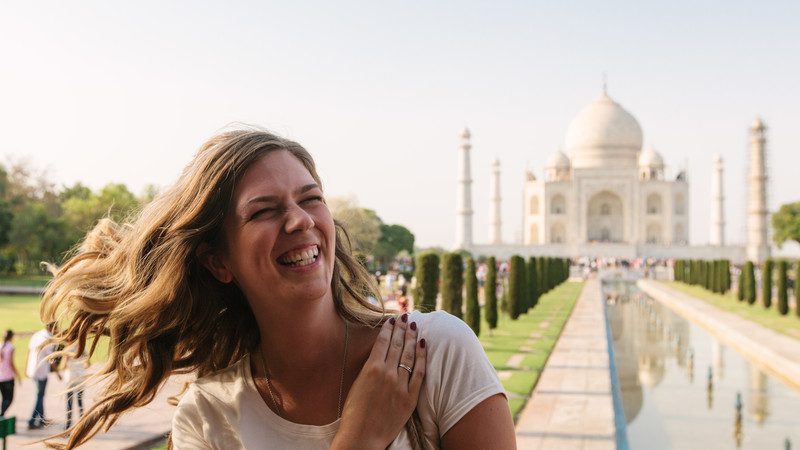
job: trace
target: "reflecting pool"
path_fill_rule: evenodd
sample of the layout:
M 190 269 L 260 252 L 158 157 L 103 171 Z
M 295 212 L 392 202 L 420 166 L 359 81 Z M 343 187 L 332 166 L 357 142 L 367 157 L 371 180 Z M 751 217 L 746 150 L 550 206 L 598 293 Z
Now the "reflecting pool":
M 652 450 L 665 449 L 800 449 L 800 392 L 765 372 L 732 349 L 720 344 L 712 335 L 642 293 L 631 282 L 616 282 L 603 285 L 614 342 L 615 359 L 631 448 Z

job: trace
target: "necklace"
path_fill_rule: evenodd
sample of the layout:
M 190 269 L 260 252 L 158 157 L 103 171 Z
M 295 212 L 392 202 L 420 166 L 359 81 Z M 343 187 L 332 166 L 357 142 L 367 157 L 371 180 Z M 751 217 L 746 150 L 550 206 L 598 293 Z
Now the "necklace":
M 342 417 L 342 400 L 344 379 L 347 359 L 348 340 L 348 329 L 346 320 L 343 319 L 344 325 L 344 333 L 345 337 L 344 342 L 344 348 L 342 366 L 338 396 L 337 415 L 337 419 Z M 272 388 L 263 351 L 260 351 L 262 369 L 264 372 L 264 377 L 269 395 L 276 412 L 280 412 L 280 409 Z

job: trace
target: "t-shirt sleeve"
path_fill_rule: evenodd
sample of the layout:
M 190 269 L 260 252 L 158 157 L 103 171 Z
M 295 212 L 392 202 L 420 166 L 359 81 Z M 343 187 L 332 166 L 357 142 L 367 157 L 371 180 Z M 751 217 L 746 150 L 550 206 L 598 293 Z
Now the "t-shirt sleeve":
M 420 337 L 425 337 L 428 348 L 425 389 L 439 429 L 439 435 L 442 436 L 465 415 L 473 408 L 484 400 L 499 393 L 506 394 L 475 333 L 461 320 L 445 312 L 430 313 L 430 320 L 426 321 Z
M 171 436 L 174 450 L 207 449 L 211 448 L 205 440 L 203 432 L 203 420 L 198 409 L 195 396 L 196 392 L 193 385 L 180 401 L 173 416 Z

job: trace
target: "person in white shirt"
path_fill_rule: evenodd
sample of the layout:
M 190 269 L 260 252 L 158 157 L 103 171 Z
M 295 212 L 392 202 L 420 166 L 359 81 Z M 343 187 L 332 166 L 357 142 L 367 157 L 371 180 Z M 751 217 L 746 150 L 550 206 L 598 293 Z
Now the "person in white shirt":
M 43 427 L 50 423 L 45 417 L 44 408 L 44 398 L 49 375 L 52 369 L 52 362 L 49 357 L 55 350 L 56 347 L 54 343 L 45 344 L 51 338 L 55 328 L 55 322 L 50 322 L 45 328 L 34 333 L 30 339 L 27 357 L 26 374 L 36 385 L 37 390 L 36 399 L 33 411 L 28 423 L 28 429 L 35 429 Z
M 70 428 L 72 424 L 73 400 L 75 400 L 78 411 L 78 417 L 83 416 L 84 410 L 83 402 L 84 384 L 88 374 L 87 370 L 89 363 L 88 356 L 85 351 L 81 354 L 77 354 L 77 345 L 72 345 L 67 351 L 61 362 L 65 368 L 66 388 L 66 415 L 65 430 Z
M 43 297 L 43 315 L 73 318 L 60 337 L 66 345 L 102 334 L 111 337 L 109 360 L 96 375 L 106 381 L 92 408 L 71 428 L 66 448 L 78 446 L 130 408 L 147 404 L 172 373 L 194 373 L 198 377 L 181 399 L 173 419 L 171 442 L 175 449 L 262 449 L 266 448 L 335 449 L 435 448 L 452 449 L 515 448 L 514 426 L 503 389 L 472 331 L 461 321 L 445 312 L 393 316 L 367 299 L 379 297 L 377 284 L 351 252 L 348 235 L 329 212 L 313 159 L 301 145 L 252 127 L 220 132 L 205 143 L 174 185 L 158 195 L 129 225 L 102 220 L 56 273 Z

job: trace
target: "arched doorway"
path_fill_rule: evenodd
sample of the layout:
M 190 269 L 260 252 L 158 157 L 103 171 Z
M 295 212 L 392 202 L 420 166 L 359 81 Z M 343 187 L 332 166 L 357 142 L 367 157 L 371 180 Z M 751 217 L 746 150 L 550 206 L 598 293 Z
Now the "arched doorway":
M 609 191 L 603 191 L 591 197 L 587 206 L 587 240 L 599 242 L 623 242 L 624 238 L 624 214 L 622 201 L 619 196 Z

